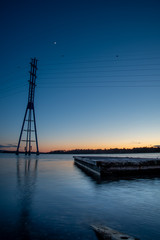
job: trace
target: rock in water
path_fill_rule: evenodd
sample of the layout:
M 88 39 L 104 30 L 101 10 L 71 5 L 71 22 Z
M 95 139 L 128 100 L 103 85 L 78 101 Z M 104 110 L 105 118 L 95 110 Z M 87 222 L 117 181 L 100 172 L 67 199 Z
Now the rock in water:
M 105 226 L 101 226 L 91 225 L 91 226 L 94 230 L 98 238 L 102 240 L 125 240 L 123 239 L 130 240 L 138 240 L 140 239 L 136 238 L 130 236 L 126 234 L 124 234 L 115 230 Z

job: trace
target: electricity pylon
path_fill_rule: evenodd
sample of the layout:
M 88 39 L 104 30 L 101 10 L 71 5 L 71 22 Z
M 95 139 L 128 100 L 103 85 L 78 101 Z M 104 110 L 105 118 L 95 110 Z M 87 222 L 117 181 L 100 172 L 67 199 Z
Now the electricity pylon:
M 36 81 L 37 75 L 36 77 L 37 65 L 37 61 L 38 61 L 35 57 L 33 60 L 32 58 L 30 63 L 31 67 L 30 75 L 29 86 L 28 101 L 27 105 L 21 130 L 16 153 L 18 156 L 19 152 L 19 149 L 21 141 L 24 141 L 25 143 L 25 154 L 26 154 L 30 155 L 31 153 L 32 148 L 31 144 L 32 142 L 36 142 L 36 154 L 38 155 L 39 153 L 38 142 L 36 124 L 35 114 L 34 105 L 34 99 L 35 93 Z M 26 132 L 26 138 L 25 140 L 21 140 L 23 131 L 24 132 Z M 32 133 L 36 134 L 35 135 L 35 139 L 33 141 L 32 138 Z M 24 129 L 25 123 L 26 121 L 27 129 Z

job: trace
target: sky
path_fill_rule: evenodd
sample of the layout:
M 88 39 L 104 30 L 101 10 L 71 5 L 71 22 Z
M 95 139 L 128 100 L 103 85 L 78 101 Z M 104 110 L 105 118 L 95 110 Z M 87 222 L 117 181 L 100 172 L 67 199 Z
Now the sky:
M 146 1 L 100 0 L 84 0 L 69 1 L 61 0 L 26 0 L 16 1 L 6 0 L 1 2 L 0 11 L 1 37 L 0 42 L 0 50 L 1 54 L 0 63 L 0 104 L 1 108 L 0 129 L 0 149 L 16 149 L 28 99 L 28 84 L 31 58 L 37 57 L 38 65 L 34 104 L 35 108 L 38 139 L 40 151 L 77 149 L 98 148 L 128 148 L 160 145 L 160 32 L 160 2 L 155 0 Z M 24 148 L 23 143 L 20 150 Z

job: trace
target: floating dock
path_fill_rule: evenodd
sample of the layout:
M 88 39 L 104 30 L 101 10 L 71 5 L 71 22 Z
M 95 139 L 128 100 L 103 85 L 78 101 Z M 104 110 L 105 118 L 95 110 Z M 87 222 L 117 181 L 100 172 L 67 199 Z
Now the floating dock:
M 137 238 L 135 238 L 123 233 L 117 231 L 108 227 L 103 226 L 99 226 L 93 225 L 91 226 L 97 235 L 99 239 L 110 240 L 120 240 L 124 239 L 129 240 L 140 240 Z
M 160 176 L 160 159 L 150 158 L 142 158 L 122 157 L 98 157 L 92 156 L 94 157 L 88 156 L 73 156 L 75 164 L 79 166 L 81 168 L 93 174 L 104 177 L 121 176 L 130 176 L 135 175 L 142 176 L 151 174 L 152 175 Z

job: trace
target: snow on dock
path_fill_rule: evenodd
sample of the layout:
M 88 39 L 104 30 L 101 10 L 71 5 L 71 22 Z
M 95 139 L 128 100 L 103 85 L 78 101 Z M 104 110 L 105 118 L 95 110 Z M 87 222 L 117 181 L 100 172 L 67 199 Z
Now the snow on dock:
M 73 159 L 74 157 L 75 164 L 91 173 L 101 176 L 118 176 L 136 174 L 136 175 L 151 174 L 155 174 L 155 173 L 160 175 L 160 159 L 150 158 L 139 158 L 133 157 L 135 158 L 129 157 L 100 157 L 80 156 L 74 156 Z

